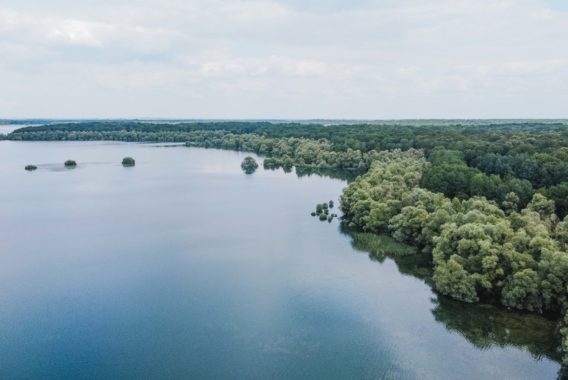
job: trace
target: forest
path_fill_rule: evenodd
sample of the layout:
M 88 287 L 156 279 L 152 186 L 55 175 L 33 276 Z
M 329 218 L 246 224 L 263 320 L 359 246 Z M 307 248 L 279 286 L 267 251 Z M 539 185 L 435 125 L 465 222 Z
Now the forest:
M 151 142 L 179 142 L 191 147 L 217 148 L 253 152 L 266 157 L 263 166 L 269 169 L 279 168 L 347 173 L 352 180 L 343 191 L 340 201 L 343 223 L 351 228 L 370 233 L 391 235 L 395 240 L 413 245 L 431 262 L 432 271 L 431 283 L 439 293 L 466 303 L 483 302 L 499 303 L 504 306 L 561 319 L 568 307 L 568 123 L 561 121 L 478 121 L 385 123 L 349 124 L 245 122 L 198 122 L 160 123 L 159 122 L 90 122 L 55 124 L 18 129 L 3 138 L 11 140 L 105 140 Z M 564 349 L 568 353 L 568 327 L 563 327 Z

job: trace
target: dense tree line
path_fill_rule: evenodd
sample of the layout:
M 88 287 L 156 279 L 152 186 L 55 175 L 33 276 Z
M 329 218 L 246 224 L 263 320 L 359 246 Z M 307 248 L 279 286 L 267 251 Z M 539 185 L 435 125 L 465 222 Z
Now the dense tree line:
M 289 167 L 294 159 L 291 152 L 280 156 L 277 148 L 273 154 L 260 145 L 248 150 L 252 143 L 245 140 L 242 148 L 236 136 L 256 135 L 258 139 L 282 141 L 292 139 L 313 141 L 321 151 L 332 152 L 340 158 L 326 152 L 326 157 L 310 157 L 305 153 L 297 166 L 330 168 L 355 171 L 366 171 L 369 165 L 364 162 L 366 154 L 373 151 L 421 149 L 433 164 L 423 181 L 422 186 L 436 192 L 440 191 L 449 197 L 457 196 L 463 199 L 477 195 L 503 203 L 506 194 L 514 192 L 520 197 L 520 206 L 525 206 L 536 191 L 554 200 L 560 217 L 568 214 L 568 123 L 561 121 L 512 121 L 508 122 L 490 121 L 409 121 L 366 124 L 282 123 L 260 122 L 184 122 L 92 121 L 49 124 L 44 126 L 23 128 L 11 133 L 7 138 L 14 140 L 106 140 L 152 142 L 182 142 L 191 141 L 193 145 L 245 150 L 271 155 L 275 160 L 266 165 Z M 440 150 L 451 150 L 446 154 L 440 154 Z
M 513 192 L 519 197 L 518 206 L 526 206 L 535 191 L 530 181 L 509 175 L 503 176 L 492 174 L 487 174 L 474 167 L 469 167 L 465 161 L 463 153 L 456 150 L 441 149 L 437 148 L 430 153 L 429 160 L 432 164 L 424 174 L 421 183 L 423 187 L 435 192 L 440 192 L 451 198 L 456 197 L 464 199 L 474 196 L 484 196 L 500 203 L 504 202 L 507 194 Z

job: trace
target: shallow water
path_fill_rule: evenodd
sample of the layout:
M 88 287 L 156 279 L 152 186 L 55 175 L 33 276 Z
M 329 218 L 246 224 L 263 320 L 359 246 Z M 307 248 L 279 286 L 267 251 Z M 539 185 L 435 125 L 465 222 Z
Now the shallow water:
M 309 215 L 316 203 L 337 199 L 346 182 L 317 176 L 304 177 L 261 169 L 247 177 L 239 167 L 246 153 L 168 146 L 95 142 L 0 142 L 0 377 L 13 379 L 78 378 L 258 378 L 305 379 L 309 378 L 360 379 L 555 379 L 559 370 L 558 342 L 553 337 L 555 323 L 539 317 L 507 312 L 493 307 L 456 303 L 435 295 L 421 277 L 428 275 L 417 258 L 391 259 L 381 240 L 342 233 L 337 222 L 320 222 Z M 136 158 L 136 167 L 124 169 L 119 163 L 125 155 Z M 76 159 L 78 168 L 63 169 L 65 159 Z M 23 171 L 26 164 L 38 164 L 36 172 Z

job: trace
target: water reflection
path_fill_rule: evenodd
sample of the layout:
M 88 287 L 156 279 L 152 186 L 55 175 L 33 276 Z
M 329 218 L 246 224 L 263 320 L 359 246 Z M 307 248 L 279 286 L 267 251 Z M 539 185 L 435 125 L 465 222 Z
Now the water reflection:
M 320 168 L 300 167 L 296 167 L 296 175 L 301 178 L 302 177 L 307 177 L 315 175 L 328 178 L 345 180 L 350 182 L 363 173 L 359 172 L 348 172 L 330 168 Z
M 330 168 L 324 168 L 302 167 L 295 166 L 294 168 L 290 168 L 279 166 L 269 168 L 265 167 L 264 170 L 274 171 L 278 170 L 282 170 L 286 173 L 291 173 L 295 168 L 295 172 L 298 178 L 315 176 L 327 178 L 344 180 L 349 182 L 352 181 L 363 173 L 354 171 L 348 172 Z
M 453 300 L 438 294 L 431 299 L 433 306 L 431 311 L 436 321 L 443 324 L 448 331 L 458 333 L 474 346 L 482 351 L 495 347 L 505 348 L 510 347 L 516 347 L 527 351 L 537 360 L 545 358 L 561 363 L 561 346 L 558 321 L 532 314 L 507 310 L 505 308 L 489 304 L 469 304 Z M 355 250 L 367 253 L 372 261 L 383 262 L 388 259 L 394 260 L 401 274 L 416 277 L 431 285 L 431 256 L 422 254 L 418 254 L 415 248 L 397 242 L 387 236 L 379 236 L 368 233 L 357 232 L 342 226 L 341 231 L 350 237 L 352 246 Z M 564 368 L 558 373 L 558 379 L 568 378 L 568 374 Z

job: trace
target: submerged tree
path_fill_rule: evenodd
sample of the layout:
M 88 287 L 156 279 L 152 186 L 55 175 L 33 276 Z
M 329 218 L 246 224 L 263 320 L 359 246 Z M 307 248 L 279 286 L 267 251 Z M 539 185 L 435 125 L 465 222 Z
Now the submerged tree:
M 280 165 L 280 161 L 274 158 L 267 158 L 263 161 L 263 165 L 265 169 L 277 169 Z
M 241 166 L 242 170 L 247 174 L 251 174 L 255 172 L 258 167 L 258 164 L 255 159 L 247 155 L 241 164 Z
M 126 167 L 130 167 L 135 166 L 135 160 L 131 157 L 124 157 L 122 161 L 122 165 Z

